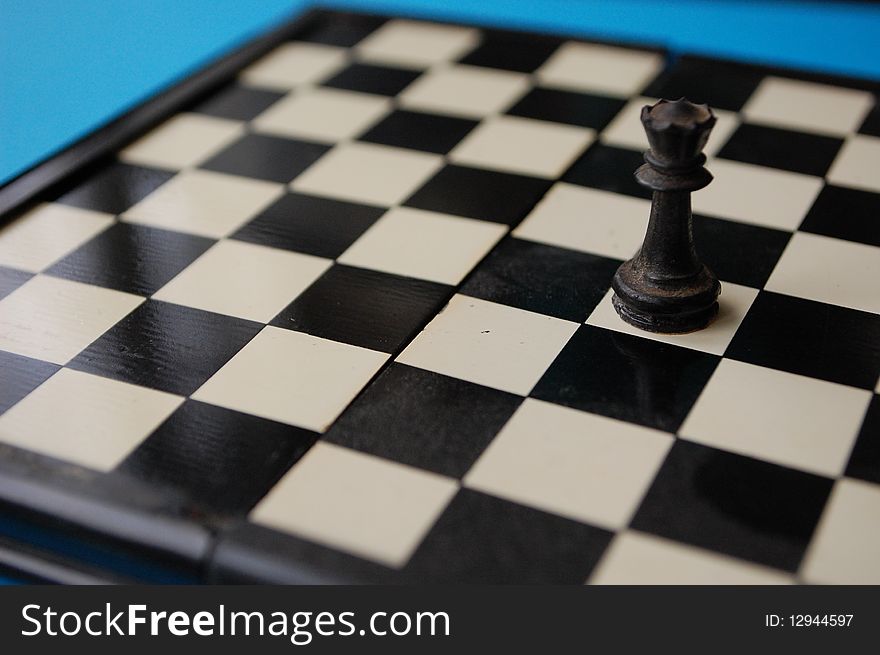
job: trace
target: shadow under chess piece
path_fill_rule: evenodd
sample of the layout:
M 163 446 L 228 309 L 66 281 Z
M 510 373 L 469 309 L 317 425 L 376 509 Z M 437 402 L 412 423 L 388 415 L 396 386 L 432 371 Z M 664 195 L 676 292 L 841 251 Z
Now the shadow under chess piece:
M 683 98 L 675 101 L 661 100 L 642 109 L 641 120 L 647 134 L 650 150 L 645 153 L 645 163 L 634 173 L 638 182 L 654 191 L 645 240 L 637 254 L 619 267 L 613 279 L 613 306 L 623 320 L 643 330 L 664 333 L 685 333 L 705 328 L 717 315 L 720 284 L 716 276 L 697 258 L 692 231 L 691 193 L 708 185 L 713 177 L 703 166 L 707 158 L 702 152 L 716 119 L 707 105 L 697 105 Z

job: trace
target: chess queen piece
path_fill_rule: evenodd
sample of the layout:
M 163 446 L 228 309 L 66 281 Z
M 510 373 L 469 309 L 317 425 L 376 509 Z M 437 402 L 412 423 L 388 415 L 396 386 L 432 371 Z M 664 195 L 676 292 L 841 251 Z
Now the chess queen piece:
M 717 315 L 720 284 L 716 276 L 697 258 L 692 231 L 691 193 L 708 185 L 713 177 L 704 167 L 706 157 L 702 152 L 716 119 L 708 105 L 697 105 L 682 98 L 675 101 L 661 100 L 642 109 L 641 120 L 647 134 L 650 149 L 645 154 L 645 163 L 635 173 L 636 181 L 654 191 L 645 241 L 634 257 L 620 266 L 613 279 L 613 306 L 623 320 L 643 330 L 664 333 L 685 333 L 705 328 Z

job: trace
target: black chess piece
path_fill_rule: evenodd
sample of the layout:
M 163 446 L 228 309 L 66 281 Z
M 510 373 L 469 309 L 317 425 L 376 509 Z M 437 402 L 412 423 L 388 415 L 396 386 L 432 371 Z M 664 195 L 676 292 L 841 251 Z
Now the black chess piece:
M 704 167 L 706 157 L 702 152 L 716 119 L 708 105 L 697 105 L 682 98 L 675 101 L 661 100 L 652 106 L 642 107 L 641 118 L 651 149 L 645 153 L 645 163 L 634 173 L 638 182 L 654 191 L 645 241 L 636 255 L 619 267 L 613 279 L 613 306 L 623 320 L 643 330 L 665 333 L 686 333 L 706 327 L 717 315 L 720 284 L 716 276 L 697 258 L 692 231 L 691 193 L 708 185 L 713 177 Z

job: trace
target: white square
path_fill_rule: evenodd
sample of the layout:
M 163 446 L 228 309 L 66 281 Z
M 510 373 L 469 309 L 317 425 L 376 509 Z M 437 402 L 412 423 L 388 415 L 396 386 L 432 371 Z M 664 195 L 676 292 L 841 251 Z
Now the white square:
M 797 231 L 789 242 L 765 286 L 769 290 L 808 299 L 880 314 L 880 248 L 872 246 Z
M 529 393 L 577 329 L 576 323 L 462 295 L 455 295 L 447 305 L 398 357 L 399 362 L 524 396 Z
M 427 72 L 410 85 L 399 97 L 400 103 L 405 108 L 478 119 L 494 113 L 504 112 L 529 89 L 529 78 L 524 74 L 463 65 L 435 68 Z
M 571 90 L 623 96 L 630 96 L 639 92 L 659 73 L 663 65 L 663 57 L 659 54 L 606 45 L 574 42 L 569 42 L 562 45 L 536 72 L 541 85 Z
M 308 88 L 290 94 L 274 104 L 256 118 L 252 124 L 257 131 L 324 142 L 333 142 L 356 137 L 391 110 L 391 100 L 385 97 L 328 88 Z
M 640 96 L 632 99 L 622 108 L 601 132 L 600 139 L 603 143 L 618 147 L 643 151 L 648 149 L 648 143 L 644 127 L 641 121 L 641 111 L 644 106 L 650 106 L 656 103 L 658 99 L 645 96 Z
M 586 321 L 587 324 L 657 341 L 722 356 L 758 294 L 758 290 L 728 282 L 722 282 L 722 292 L 719 298 L 719 312 L 714 321 L 704 329 L 685 334 L 666 334 L 649 332 L 636 328 L 625 322 L 619 317 L 612 305 L 613 290 L 609 290 Z
M 264 181 L 201 170 L 187 170 L 180 173 L 131 208 L 121 217 L 124 221 L 215 238 L 226 236 L 256 215 L 284 192 L 284 186 Z
M 604 143 L 613 146 L 643 151 L 648 149 L 647 139 L 644 127 L 641 122 L 641 111 L 644 106 L 655 104 L 658 99 L 647 97 L 638 97 L 630 100 L 627 104 L 615 117 L 600 134 L 600 140 Z M 724 146 L 729 138 L 739 125 L 738 113 L 712 108 L 713 113 L 717 119 L 710 135 L 709 140 L 703 151 L 707 157 L 712 157 Z
M 633 531 L 628 531 L 618 535 L 611 544 L 589 580 L 589 584 L 608 585 L 767 585 L 791 584 L 793 577 L 765 567 L 688 545 Z
M 494 223 L 408 208 L 392 208 L 373 225 L 337 260 L 341 263 L 453 285 L 458 284 L 506 232 L 505 226 Z
M 479 31 L 472 28 L 435 24 L 405 20 L 391 20 L 366 38 L 356 47 L 355 52 L 360 59 L 378 63 L 383 63 L 413 68 L 425 68 L 434 64 L 456 60 L 474 48 L 480 41 Z
M 255 522 L 304 537 L 337 549 L 393 567 L 403 566 L 457 491 L 459 485 L 452 479 L 320 441 L 292 468 L 254 509 L 249 518 Z
M 797 229 L 824 184 L 822 178 L 810 176 L 772 168 L 713 158 L 707 165 L 714 178 L 709 186 L 694 193 L 692 199 L 694 211 L 718 217 L 779 229 L 793 231 Z
M 827 175 L 827 179 L 834 184 L 880 193 L 880 138 L 862 135 L 856 135 L 851 137 L 845 142 L 832 165 Z
M 555 123 L 508 116 L 496 116 L 484 121 L 453 149 L 449 156 L 453 162 L 472 166 L 541 177 L 558 178 L 595 138 L 593 130 Z
M 319 44 L 296 42 L 282 45 L 243 71 L 240 77 L 246 84 L 283 91 L 292 89 L 300 85 L 319 82 L 341 68 L 347 62 L 347 50 L 343 48 Z
M 759 85 L 742 110 L 749 122 L 765 124 L 785 129 L 807 131 L 844 136 L 856 130 L 873 104 L 872 94 L 868 92 L 802 81 L 767 76 Z
M 321 432 L 325 431 L 379 369 L 387 358 L 386 354 L 293 331 L 267 326 L 191 396 L 195 399 L 277 421 Z
M 157 292 L 153 298 L 209 311 L 267 323 L 309 286 L 332 265 L 332 260 L 238 241 L 221 241 L 207 251 Z
M 679 431 L 683 438 L 733 452 L 827 476 L 842 474 L 871 397 L 871 392 L 732 360 L 723 359 L 720 363 Z
M 112 326 L 142 303 L 144 298 L 123 292 L 47 276 L 38 275 L 25 283 L 0 301 L 0 349 L 22 355 L 59 364 L 65 364 Z
M 337 146 L 295 179 L 291 185 L 294 190 L 306 193 L 346 200 L 384 206 L 391 206 L 402 202 L 438 170 L 443 164 L 443 158 L 439 156 L 405 149 L 362 143 L 345 143 Z
M 9 444 L 100 471 L 108 471 L 114 468 L 171 414 L 185 399 L 179 396 L 68 369 L 63 368 L 0 417 L 0 441 Z
M 0 229 L 0 265 L 7 266 L 31 272 L 38 272 L 65 256 L 112 224 L 114 218 L 108 214 L 57 204 L 41 203 Z
M 608 418 L 532 399 L 526 399 L 517 411 L 476 462 L 463 480 L 464 486 L 569 518 L 613 530 L 622 528 L 627 525 L 674 440 L 672 435 Z
M 806 582 L 814 584 L 842 584 L 853 585 L 880 584 L 880 486 L 859 480 L 843 479 L 836 483 L 800 570 Z
M 243 123 L 199 114 L 183 113 L 175 116 L 122 150 L 119 154 L 120 159 L 130 163 L 169 169 L 181 169 L 198 165 L 235 140 L 244 133 Z
M 650 201 L 601 190 L 557 182 L 512 234 L 519 238 L 623 260 L 629 259 L 638 250 L 644 238 L 650 211 Z

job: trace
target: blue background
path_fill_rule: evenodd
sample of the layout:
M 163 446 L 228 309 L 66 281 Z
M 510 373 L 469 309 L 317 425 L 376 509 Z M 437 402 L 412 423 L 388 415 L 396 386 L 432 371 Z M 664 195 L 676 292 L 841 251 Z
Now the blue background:
M 0 184 L 235 46 L 313 3 L 297 0 L 0 0 Z M 333 0 L 332 6 L 406 15 L 432 17 L 600 37 L 647 41 L 674 49 L 880 78 L 880 6 L 870 3 L 722 0 L 540 0 Z

